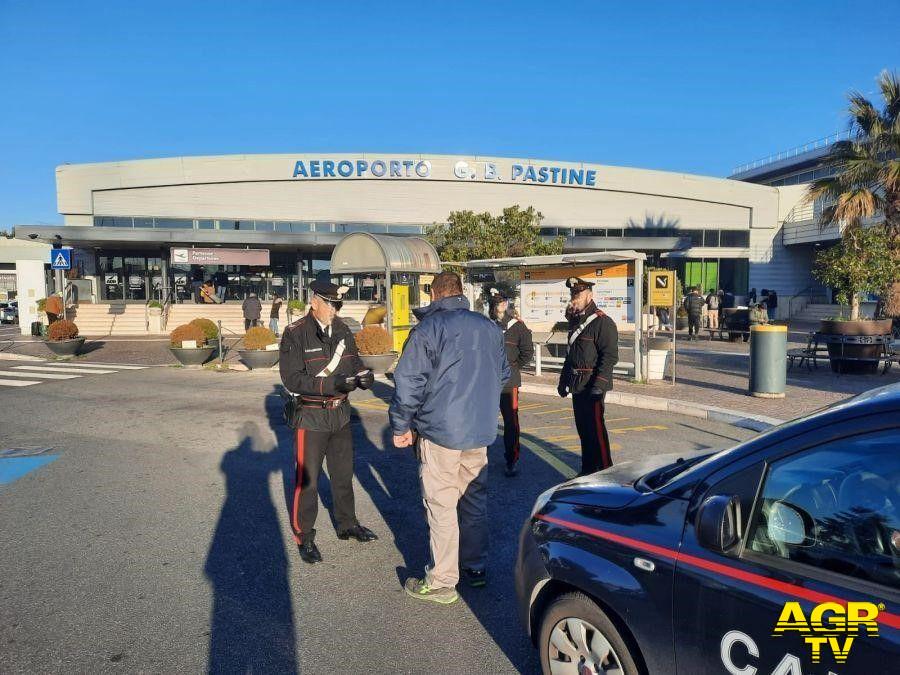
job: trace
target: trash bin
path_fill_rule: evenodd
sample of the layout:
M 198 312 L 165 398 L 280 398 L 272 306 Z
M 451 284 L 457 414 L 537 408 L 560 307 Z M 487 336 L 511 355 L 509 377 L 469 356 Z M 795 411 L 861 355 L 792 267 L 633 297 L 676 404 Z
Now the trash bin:
M 42 322 L 36 321 L 31 323 L 31 335 L 39 338 L 42 334 Z
M 767 398 L 784 398 L 786 385 L 786 374 L 787 326 L 779 325 L 758 325 L 750 327 L 750 358 L 749 391 L 752 396 Z

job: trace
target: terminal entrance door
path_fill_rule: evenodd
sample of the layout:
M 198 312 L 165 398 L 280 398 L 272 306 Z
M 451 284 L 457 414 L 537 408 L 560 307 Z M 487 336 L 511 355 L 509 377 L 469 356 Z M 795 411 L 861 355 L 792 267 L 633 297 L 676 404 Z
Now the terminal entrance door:
M 125 254 L 127 255 L 98 255 L 98 264 L 100 295 L 101 301 L 145 302 L 157 296 L 162 286 L 162 258 L 155 256 Z

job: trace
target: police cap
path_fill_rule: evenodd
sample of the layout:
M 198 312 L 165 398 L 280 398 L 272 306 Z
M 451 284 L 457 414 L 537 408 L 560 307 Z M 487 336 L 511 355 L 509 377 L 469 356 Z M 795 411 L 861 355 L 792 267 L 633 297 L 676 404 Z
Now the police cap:
M 310 290 L 316 295 L 330 302 L 342 302 L 343 296 L 350 289 L 345 286 L 338 286 L 333 283 L 315 280 L 310 283 Z
M 566 279 L 566 285 L 570 290 L 573 295 L 582 291 L 591 289 L 594 285 L 594 283 L 582 279 L 578 277 L 573 276 Z

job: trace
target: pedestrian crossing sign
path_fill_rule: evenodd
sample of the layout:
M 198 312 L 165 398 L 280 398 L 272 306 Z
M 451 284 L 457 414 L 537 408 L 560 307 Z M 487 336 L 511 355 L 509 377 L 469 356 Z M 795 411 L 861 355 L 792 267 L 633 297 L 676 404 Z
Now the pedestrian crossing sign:
M 71 249 L 53 249 L 51 252 L 51 265 L 52 269 L 62 269 L 66 270 L 71 269 Z

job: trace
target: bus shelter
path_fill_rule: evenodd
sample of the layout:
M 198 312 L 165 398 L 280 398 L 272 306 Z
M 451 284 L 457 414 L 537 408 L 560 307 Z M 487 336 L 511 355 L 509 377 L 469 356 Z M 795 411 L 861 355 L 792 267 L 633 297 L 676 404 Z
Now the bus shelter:
M 411 308 L 429 303 L 428 292 L 434 276 L 441 272 L 441 263 L 435 248 L 424 238 L 364 233 L 360 232 L 347 235 L 334 247 L 331 259 L 331 276 L 340 278 L 344 275 L 370 274 L 376 277 L 376 283 L 384 289 L 383 297 L 378 298 L 386 307 L 385 326 L 392 338 L 394 349 L 400 352 L 412 326 Z
M 492 287 L 511 295 L 521 318 L 537 335 L 545 332 L 549 336 L 545 343 L 552 339 L 557 325 L 565 320 L 565 310 L 571 294 L 565 284 L 567 277 L 576 276 L 594 283 L 593 294 L 596 305 L 614 320 L 621 333 L 633 333 L 633 359 L 629 362 L 619 361 L 618 371 L 626 370 L 637 380 L 642 380 L 641 333 L 642 283 L 645 254 L 631 250 L 620 250 L 544 256 L 532 256 L 469 261 L 466 265 L 467 289 L 471 295 L 470 300 L 475 308 L 482 305 Z M 535 363 L 539 370 L 541 361 L 539 356 Z M 559 360 L 551 356 L 550 362 Z

